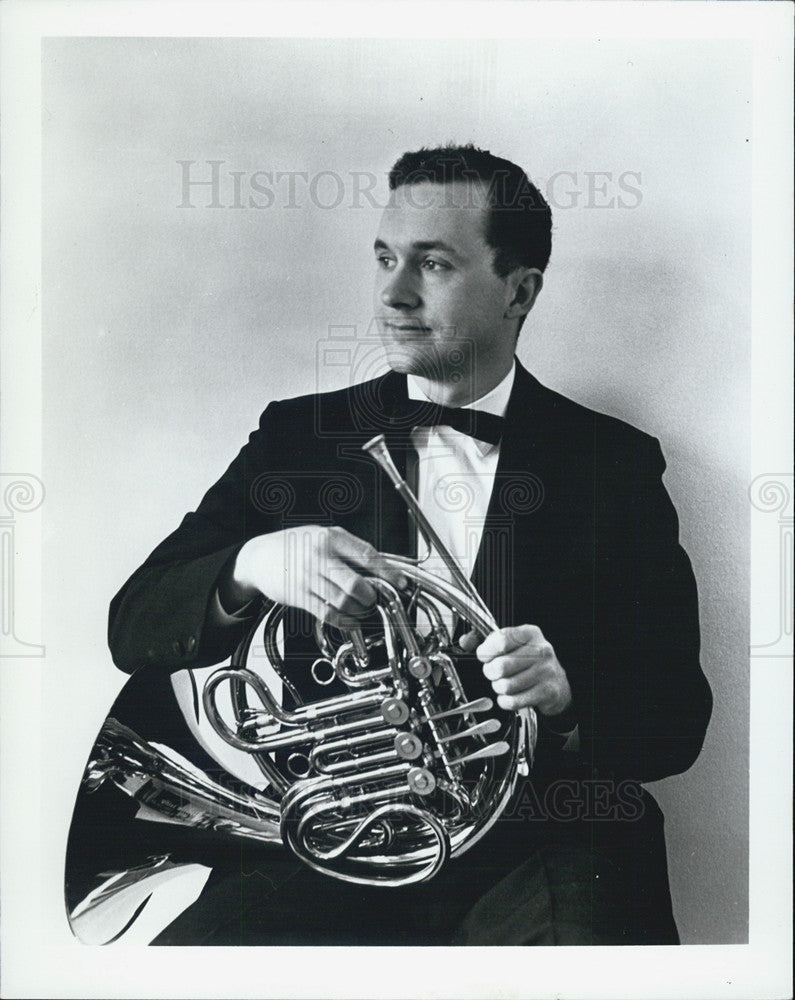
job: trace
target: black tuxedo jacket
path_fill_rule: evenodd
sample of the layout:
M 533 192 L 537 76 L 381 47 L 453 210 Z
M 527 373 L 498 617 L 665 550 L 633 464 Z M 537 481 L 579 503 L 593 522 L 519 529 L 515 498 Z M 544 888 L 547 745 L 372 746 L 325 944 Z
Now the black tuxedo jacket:
M 661 480 L 665 465 L 658 441 L 620 421 L 590 410 L 550 390 L 517 364 L 495 483 L 473 579 L 501 625 L 531 623 L 540 626 L 569 677 L 580 736 L 580 760 L 589 773 L 599 778 L 653 780 L 688 769 L 699 753 L 711 711 L 711 693 L 700 667 L 697 595 L 689 560 L 678 542 L 678 519 Z M 399 466 L 405 463 L 406 426 L 392 426 L 388 419 L 406 399 L 406 378 L 392 373 L 346 390 L 270 403 L 243 450 L 198 506 L 131 577 L 110 605 L 109 640 L 115 664 L 127 672 L 153 664 L 169 670 L 218 662 L 228 656 L 247 628 L 216 628 L 207 612 L 221 572 L 249 537 L 301 523 L 338 524 L 384 551 L 405 550 L 408 538 L 407 513 L 385 476 L 360 446 L 385 428 Z

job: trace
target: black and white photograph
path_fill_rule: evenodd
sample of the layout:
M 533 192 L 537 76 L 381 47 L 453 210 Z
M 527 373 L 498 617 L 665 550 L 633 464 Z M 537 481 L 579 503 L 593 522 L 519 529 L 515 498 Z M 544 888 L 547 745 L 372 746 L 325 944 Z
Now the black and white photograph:
M 7 5 L 3 45 L 2 880 L 2 990 L 7 997 L 775 997 L 787 995 L 791 946 L 791 695 L 793 492 L 791 465 L 791 10 L 780 4 L 472 3 Z

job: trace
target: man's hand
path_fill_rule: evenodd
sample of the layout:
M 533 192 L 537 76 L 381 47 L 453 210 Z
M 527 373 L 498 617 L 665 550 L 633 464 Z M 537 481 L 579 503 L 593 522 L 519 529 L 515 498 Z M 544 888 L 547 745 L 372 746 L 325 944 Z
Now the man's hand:
M 563 712 L 571 705 L 572 695 L 566 674 L 559 662 L 552 647 L 538 627 L 526 624 L 516 627 L 501 628 L 491 633 L 474 651 L 483 666 L 484 675 L 491 683 L 500 707 L 506 710 L 517 710 L 531 705 L 545 716 L 554 716 Z M 475 646 L 477 634 L 472 632 L 462 638 L 461 646 L 470 653 Z
M 374 547 L 339 527 L 304 525 L 254 537 L 243 546 L 226 578 L 219 582 L 219 595 L 225 608 L 231 610 L 244 604 L 253 597 L 261 594 L 281 604 L 300 608 L 333 625 L 343 625 L 363 616 L 373 609 L 377 594 L 368 576 L 380 576 L 399 589 L 408 585 L 403 574 L 388 567 L 383 558 Z

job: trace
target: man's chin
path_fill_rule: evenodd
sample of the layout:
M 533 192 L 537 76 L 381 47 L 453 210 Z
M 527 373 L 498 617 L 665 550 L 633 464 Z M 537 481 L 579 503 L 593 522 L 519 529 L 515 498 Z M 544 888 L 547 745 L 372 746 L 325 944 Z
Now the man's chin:
M 393 371 L 402 374 L 408 374 L 437 381 L 445 381 L 445 371 L 437 352 L 419 349 L 401 345 L 387 345 L 386 350 L 386 359 L 389 366 Z
M 398 355 L 390 353 L 387 354 L 387 362 L 391 370 L 397 373 L 404 374 L 422 375 L 422 366 L 418 365 L 415 359 L 406 356 L 402 354 Z

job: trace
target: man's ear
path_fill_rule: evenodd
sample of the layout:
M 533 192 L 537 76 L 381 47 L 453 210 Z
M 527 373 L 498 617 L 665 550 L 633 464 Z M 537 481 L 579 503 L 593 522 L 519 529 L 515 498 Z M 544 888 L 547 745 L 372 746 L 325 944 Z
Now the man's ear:
M 505 313 L 505 318 L 518 318 L 526 315 L 532 308 L 543 285 L 543 273 L 537 268 L 518 268 L 507 278 L 512 292 L 512 296 Z

